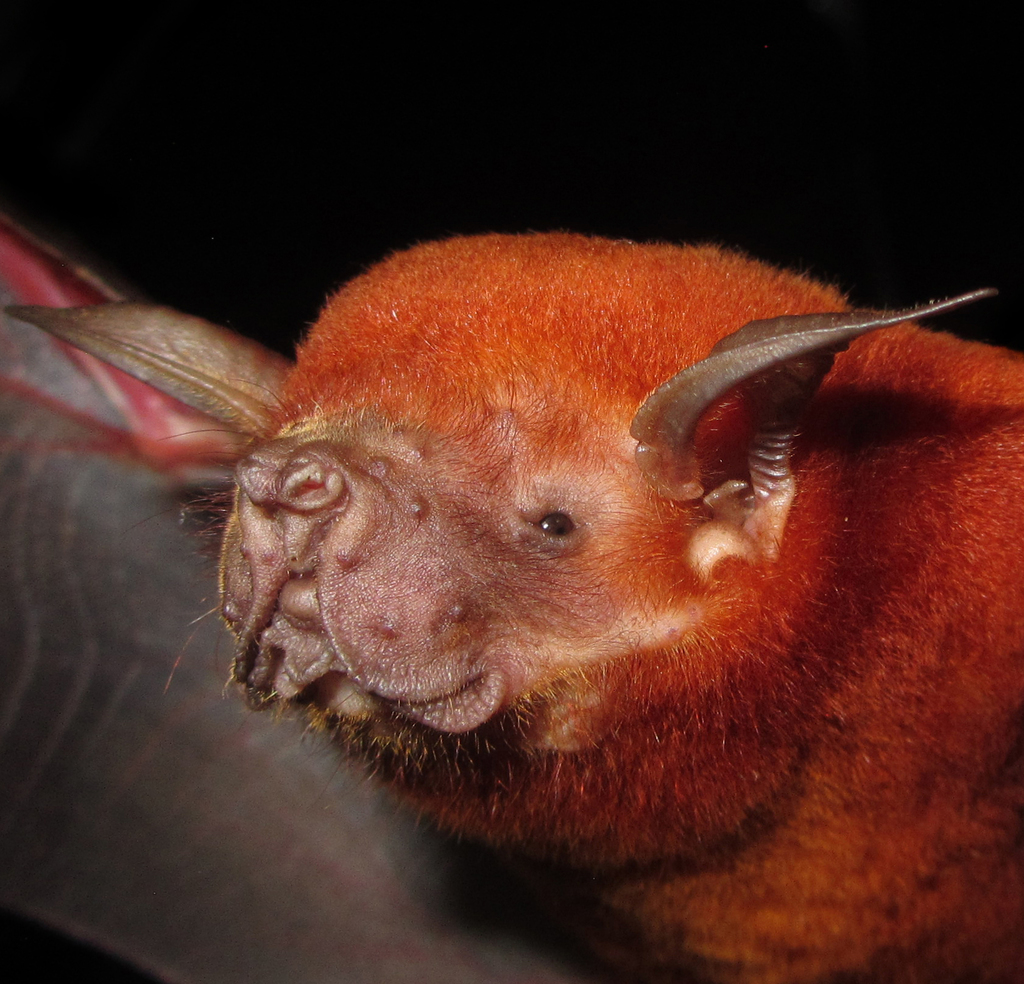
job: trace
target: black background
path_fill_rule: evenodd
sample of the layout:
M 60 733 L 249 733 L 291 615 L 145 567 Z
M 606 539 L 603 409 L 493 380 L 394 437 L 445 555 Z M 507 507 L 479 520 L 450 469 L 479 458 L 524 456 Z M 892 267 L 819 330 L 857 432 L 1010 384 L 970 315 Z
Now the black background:
M 312 13 L 313 5 L 172 2 L 103 6 L 6 0 L 0 7 L 0 195 L 19 210 L 68 233 L 156 299 L 256 335 L 286 352 L 332 288 L 394 248 L 453 233 L 563 229 L 644 240 L 714 241 L 836 281 L 864 306 L 907 304 L 991 284 L 1003 294 L 939 325 L 1018 347 L 1022 266 L 1020 168 L 1007 147 L 1021 130 L 1018 29 L 995 6 L 830 0 L 659 5 L 491 5 L 478 7 L 333 5 L 331 14 Z
M 116 14 L 80 4 L 7 1 L 0 13 L 0 190 L 20 207 L 69 231 L 155 298 L 289 347 L 332 288 L 394 248 L 453 233 L 563 229 L 628 238 L 718 242 L 837 281 L 864 305 L 912 303 L 991 283 L 1005 293 L 963 317 L 985 337 L 1015 341 L 1008 312 L 1018 304 L 1023 259 L 1016 159 L 1006 149 L 1021 125 L 1017 28 L 986 4 L 922 5 L 825 0 L 608 7 L 495 6 L 454 10 L 436 5 L 335 5 L 335 14 L 310 13 L 304 4 L 259 5 L 176 1 L 119 6 Z

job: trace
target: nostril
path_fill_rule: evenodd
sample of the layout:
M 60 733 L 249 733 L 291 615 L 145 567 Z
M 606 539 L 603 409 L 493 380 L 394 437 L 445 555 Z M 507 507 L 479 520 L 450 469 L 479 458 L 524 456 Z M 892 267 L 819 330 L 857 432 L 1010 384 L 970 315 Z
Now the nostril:
M 281 506 L 300 512 L 313 511 L 337 504 L 347 495 L 347 483 L 340 469 L 316 457 L 302 455 L 294 457 L 282 470 L 278 480 L 277 501 Z
M 307 445 L 296 447 L 276 447 L 272 445 L 258 450 L 236 465 L 236 477 L 240 490 L 255 504 L 271 511 L 279 509 L 302 513 L 312 512 L 345 504 L 349 494 L 349 484 L 345 469 L 330 449 L 319 449 Z
M 274 466 L 254 455 L 240 462 L 236 467 L 236 480 L 240 488 L 251 501 L 260 505 L 270 505 L 274 498 L 274 486 L 277 470 Z

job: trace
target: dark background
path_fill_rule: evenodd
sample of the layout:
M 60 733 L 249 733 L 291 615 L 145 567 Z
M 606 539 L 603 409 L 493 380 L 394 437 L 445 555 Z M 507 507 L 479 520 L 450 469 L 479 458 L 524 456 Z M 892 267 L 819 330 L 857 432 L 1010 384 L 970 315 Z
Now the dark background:
M 106 9 L 94 5 L 6 0 L 0 6 L 0 195 L 19 211 L 70 235 L 154 298 L 232 326 L 287 351 L 332 288 L 394 248 L 453 233 L 563 229 L 627 238 L 717 242 L 836 281 L 864 306 L 910 304 L 980 286 L 998 286 L 1003 296 L 940 322 L 943 327 L 1018 347 L 1022 249 L 1019 164 L 1006 147 L 1021 131 L 1018 28 L 987 5 L 818 0 L 616 7 L 498 4 L 456 11 L 436 5 L 337 5 L 325 16 L 300 3 L 266 5 L 165 0 Z
M 456 12 L 439 5 L 335 5 L 336 14 L 307 13 L 302 3 L 259 5 L 168 0 L 119 7 L 116 15 L 90 5 L 6 0 L 0 8 L 0 194 L 69 232 L 155 298 L 289 347 L 332 287 L 395 248 L 454 233 L 562 229 L 637 239 L 714 241 L 839 282 L 862 305 L 913 303 L 991 283 L 1005 293 L 963 317 L 986 337 L 1017 341 L 1008 314 L 1019 302 L 1022 262 L 1019 166 L 1006 148 L 1021 127 L 1018 28 L 987 5 L 801 0 L 615 7 L 499 4 Z

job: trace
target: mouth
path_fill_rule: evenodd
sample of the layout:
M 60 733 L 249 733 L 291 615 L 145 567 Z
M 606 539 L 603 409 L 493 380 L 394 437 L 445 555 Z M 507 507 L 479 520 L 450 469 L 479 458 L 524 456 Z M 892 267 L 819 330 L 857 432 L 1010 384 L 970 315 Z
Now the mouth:
M 298 628 L 278 613 L 257 639 L 252 640 L 236 658 L 233 670 L 234 679 L 245 687 L 250 705 L 260 709 L 282 701 L 310 705 L 342 718 L 361 718 L 390 713 L 438 731 L 456 734 L 470 731 L 494 716 L 506 701 L 508 686 L 500 673 L 479 671 L 453 687 L 435 692 L 411 685 L 389 693 L 378 687 L 364 686 L 357 681 L 348 662 L 336 649 L 327 634 L 321 631 Z
M 348 673 L 348 667 L 323 633 L 298 629 L 276 615 L 273 620 L 257 640 L 252 640 L 236 658 L 233 669 L 234 679 L 245 686 L 252 700 L 261 706 L 275 700 L 294 700 L 315 681 L 330 673 Z

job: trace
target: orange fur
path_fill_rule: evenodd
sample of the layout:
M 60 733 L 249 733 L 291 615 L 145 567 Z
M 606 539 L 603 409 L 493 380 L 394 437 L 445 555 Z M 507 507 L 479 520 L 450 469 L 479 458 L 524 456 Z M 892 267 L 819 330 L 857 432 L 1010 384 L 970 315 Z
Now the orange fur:
M 778 561 L 762 565 L 728 558 L 702 583 L 685 563 L 686 545 L 703 507 L 661 500 L 638 481 L 606 543 L 580 569 L 581 585 L 609 579 L 627 605 L 651 612 L 682 609 L 693 614 L 678 641 L 544 679 L 519 705 L 468 735 L 433 734 L 417 726 L 385 736 L 357 722 L 339 727 L 407 797 L 451 830 L 487 841 L 517 857 L 579 931 L 625 975 L 658 982 L 697 979 L 764 984 L 827 981 L 1023 981 L 1021 709 L 1024 692 L 1024 512 L 1018 503 L 1024 474 L 1024 371 L 1016 355 L 907 326 L 866 335 L 839 357 L 807 413 L 795 460 L 797 494 Z M 397 254 L 339 291 L 301 349 L 278 410 L 281 427 L 365 407 L 387 419 L 460 435 L 479 451 L 476 477 L 499 483 L 501 463 L 478 420 L 510 413 L 546 468 L 612 457 L 637 408 L 654 387 L 707 354 L 715 341 L 754 318 L 842 309 L 844 300 L 828 287 L 714 248 L 646 246 L 563 235 L 455 239 Z M 701 431 L 701 457 L 710 472 L 741 455 L 747 423 L 733 400 Z M 543 726 L 555 707 L 580 735 L 577 748 L 524 745 L 522 735 Z

